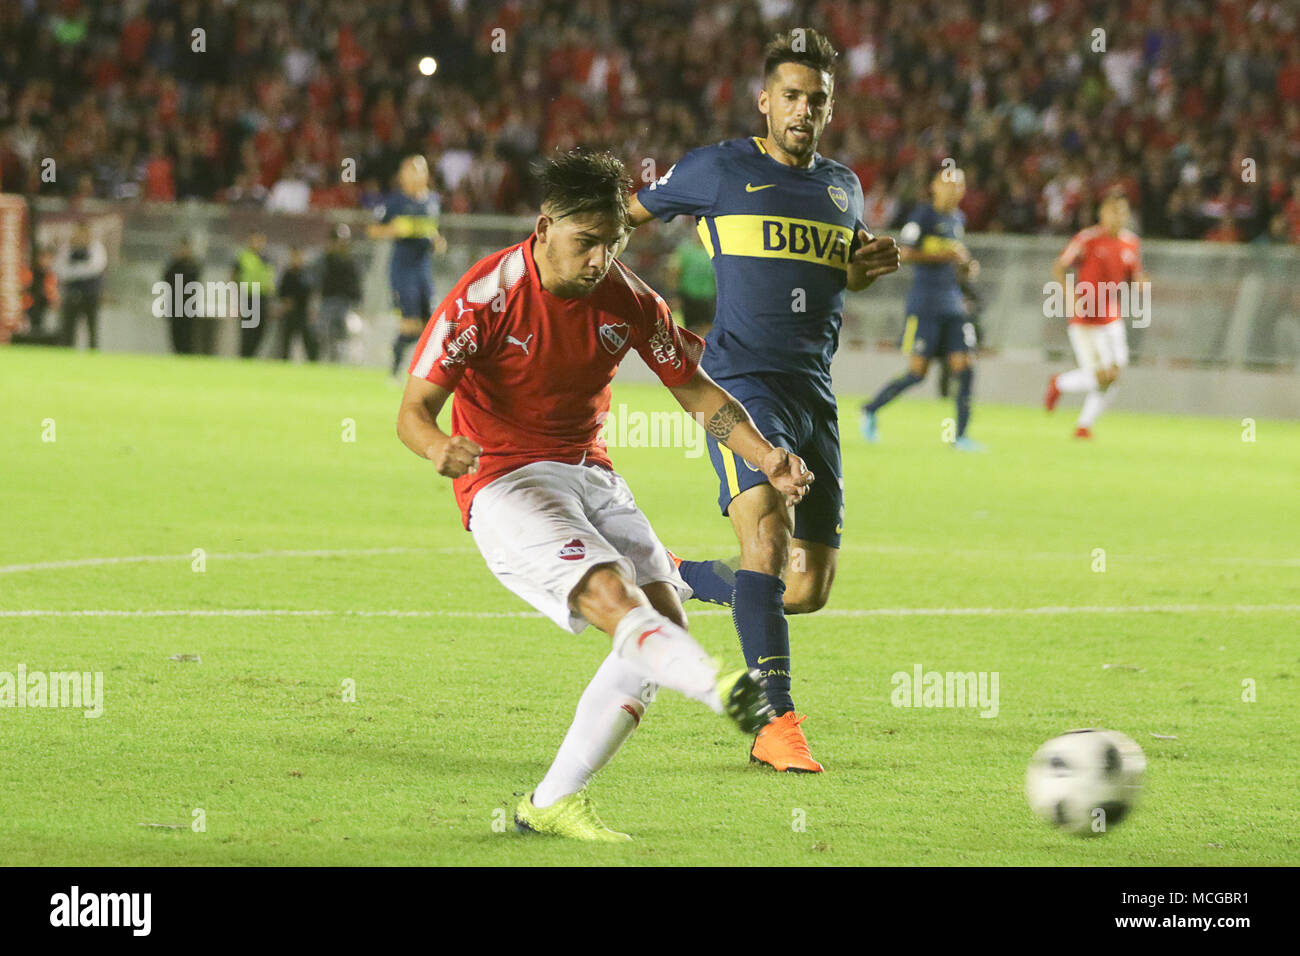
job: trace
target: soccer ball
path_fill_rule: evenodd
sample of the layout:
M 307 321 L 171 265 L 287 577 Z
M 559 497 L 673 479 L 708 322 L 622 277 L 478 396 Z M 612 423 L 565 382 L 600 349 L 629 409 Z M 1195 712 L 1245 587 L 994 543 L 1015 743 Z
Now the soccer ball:
M 1084 836 L 1100 835 L 1123 820 L 1132 809 L 1140 792 L 1146 761 L 1142 750 L 1133 740 L 1121 733 L 1098 728 L 1072 731 L 1047 741 L 1035 753 L 1029 764 L 1026 781 L 1026 794 L 1032 809 L 1046 822 L 1068 832 Z

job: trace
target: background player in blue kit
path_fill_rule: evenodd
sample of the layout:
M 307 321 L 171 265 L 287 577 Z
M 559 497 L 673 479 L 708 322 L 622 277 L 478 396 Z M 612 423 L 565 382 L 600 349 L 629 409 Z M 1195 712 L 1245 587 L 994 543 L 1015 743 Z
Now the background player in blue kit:
M 862 409 L 861 430 L 867 441 L 878 442 L 877 411 L 907 388 L 924 380 L 931 358 L 945 357 L 951 374 L 957 378 L 955 449 L 966 451 L 980 451 L 982 446 L 965 436 L 970 417 L 973 380 L 972 354 L 978 342 L 961 284 L 977 275 L 979 266 L 963 244 L 964 215 L 958 207 L 965 191 L 965 175 L 962 170 L 948 163 L 934 175 L 930 185 L 932 202 L 919 204 L 900 233 L 902 262 L 915 265 L 914 279 L 906 301 L 906 317 L 900 350 L 909 357 L 908 371 L 887 383 Z
M 767 118 L 767 137 L 745 137 L 694 150 L 630 201 L 631 224 L 692 214 L 717 275 L 717 309 L 701 365 L 743 404 L 765 437 L 802 457 L 815 477 L 814 485 L 793 513 L 765 477 L 710 439 L 708 449 L 720 482 L 719 506 L 730 518 L 741 547 L 739 571 L 720 561 L 680 561 L 679 569 L 698 599 L 731 605 L 747 664 L 763 672 L 777 718 L 762 731 L 751 749 L 751 758 L 784 771 L 821 772 L 822 766 L 812 758 L 791 698 L 790 642 L 785 614 L 816 611 L 826 603 L 834 575 L 843 524 L 843 495 L 836 405 L 830 377 L 830 363 L 838 345 L 845 289 L 857 292 L 900 265 L 894 240 L 873 237 L 862 222 L 863 194 L 856 174 L 815 151 L 832 113 L 836 51 L 826 38 L 813 29 L 797 29 L 773 40 L 766 48 L 758 109 Z
M 399 331 L 393 343 L 392 375 L 397 376 L 406 349 L 418 340 L 432 312 L 434 293 L 432 270 L 432 254 L 446 251 L 446 240 L 438 233 L 437 218 L 441 212 L 438 194 L 430 189 L 428 163 L 422 155 L 410 155 L 402 161 L 397 175 L 398 189 L 387 196 L 384 203 L 374 209 L 378 223 L 371 224 L 368 231 L 370 238 L 393 239 L 389 274 L 394 303 L 399 312 Z

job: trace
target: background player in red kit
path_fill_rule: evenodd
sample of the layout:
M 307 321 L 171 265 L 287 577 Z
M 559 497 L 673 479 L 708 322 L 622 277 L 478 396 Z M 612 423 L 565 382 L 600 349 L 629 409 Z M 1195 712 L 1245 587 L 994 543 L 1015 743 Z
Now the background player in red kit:
M 544 196 L 534 235 L 479 262 L 460 280 L 435 312 L 418 343 L 398 419 L 400 440 L 451 479 L 463 518 L 494 575 L 508 588 L 573 634 L 592 624 L 613 637 L 613 648 L 584 693 L 560 751 L 542 782 L 518 804 L 518 828 L 592 840 L 628 839 L 599 822 L 584 788 L 636 726 L 660 684 L 729 715 L 748 734 L 760 729 L 772 715 L 757 674 L 742 670 L 720 677 L 717 666 L 689 634 L 680 600 L 691 593 L 599 442 L 600 424 L 609 408 L 611 380 L 621 359 L 633 348 L 711 435 L 766 474 L 774 486 L 796 504 L 814 479 L 800 458 L 764 440 L 741 405 L 697 367 L 704 343 L 674 323 L 664 300 L 615 258 L 626 241 L 629 182 L 619 161 L 609 154 L 571 152 L 552 159 L 539 170 Z M 452 436 L 440 431 L 435 419 L 453 391 Z
M 1122 284 L 1147 281 L 1141 265 L 1140 239 L 1128 229 L 1129 203 L 1123 192 L 1115 191 L 1104 197 L 1099 212 L 1099 223 L 1077 233 L 1054 264 L 1053 276 L 1063 286 L 1068 268 L 1077 266 L 1074 288 L 1075 298 L 1067 332 L 1079 367 L 1051 378 L 1044 404 L 1051 412 L 1062 393 L 1082 392 L 1086 394 L 1074 436 L 1089 439 L 1093 423 L 1113 398 L 1120 369 L 1127 366 L 1129 357 L 1124 317 L 1115 306 L 1117 298 L 1107 293 Z

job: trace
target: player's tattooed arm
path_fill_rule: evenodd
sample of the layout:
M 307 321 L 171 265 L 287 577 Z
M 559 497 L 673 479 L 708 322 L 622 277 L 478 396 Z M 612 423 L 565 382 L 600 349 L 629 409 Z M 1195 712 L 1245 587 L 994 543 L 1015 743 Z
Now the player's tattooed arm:
M 815 477 L 800 459 L 787 450 L 773 446 L 759 431 L 742 404 L 717 384 L 702 370 L 697 369 L 688 381 L 670 389 L 683 408 L 696 417 L 708 433 L 732 452 L 766 475 L 773 486 L 785 497 L 787 504 L 794 505 L 803 497 Z
M 698 368 L 687 381 L 670 389 L 680 406 L 693 416 L 705 431 L 718 441 L 757 466 L 757 457 L 765 453 L 771 446 L 758 432 L 743 405 L 713 381 L 707 373 Z
M 717 410 L 705 424 L 705 430 L 721 443 L 726 444 L 738 424 L 749 421 L 749 416 L 741 404 L 733 398 L 729 398 L 722 407 Z

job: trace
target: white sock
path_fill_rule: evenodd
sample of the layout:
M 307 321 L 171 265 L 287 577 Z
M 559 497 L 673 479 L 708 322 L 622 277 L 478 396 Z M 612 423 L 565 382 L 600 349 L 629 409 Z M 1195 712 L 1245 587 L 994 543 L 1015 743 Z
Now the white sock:
M 656 686 L 652 681 L 646 680 L 632 667 L 612 652 L 604 661 L 585 690 L 577 706 L 573 721 L 550 768 L 534 793 L 533 804 L 539 808 L 549 806 L 564 797 L 577 792 L 610 760 L 639 723 L 647 704 L 654 700 Z
M 1120 388 L 1113 382 L 1107 389 L 1102 392 L 1101 399 L 1101 404 L 1098 410 L 1098 416 L 1111 407 Z
M 1095 388 L 1086 395 L 1077 424 L 1081 427 L 1091 427 L 1104 408 L 1106 400 L 1105 394 Z
M 1087 392 L 1096 388 L 1097 384 L 1096 373 L 1079 367 L 1056 375 L 1056 383 L 1058 390 L 1064 393 L 1072 393 Z
M 716 689 L 717 668 L 707 654 L 689 634 L 650 607 L 644 606 L 631 611 L 621 619 L 615 629 L 613 640 L 614 653 L 644 677 L 702 703 L 720 714 L 725 710 Z

